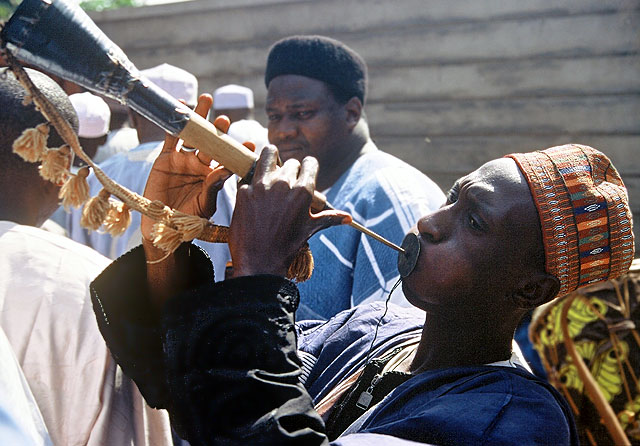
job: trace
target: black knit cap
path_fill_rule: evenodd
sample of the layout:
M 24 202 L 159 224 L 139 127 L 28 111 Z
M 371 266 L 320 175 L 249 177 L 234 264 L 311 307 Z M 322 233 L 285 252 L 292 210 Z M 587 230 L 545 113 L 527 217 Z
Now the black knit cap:
M 272 79 L 278 76 L 288 74 L 304 76 L 326 82 L 338 100 L 346 101 L 356 95 L 364 105 L 366 95 L 367 69 L 365 62 L 356 52 L 341 42 L 324 36 L 314 35 L 299 35 L 285 38 L 275 43 L 270 49 L 265 74 L 265 83 L 267 89 Z

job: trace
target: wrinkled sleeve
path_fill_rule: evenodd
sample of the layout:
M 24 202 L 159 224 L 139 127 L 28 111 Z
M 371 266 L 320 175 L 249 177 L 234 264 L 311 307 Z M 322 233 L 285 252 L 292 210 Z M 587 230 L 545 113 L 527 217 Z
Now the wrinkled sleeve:
M 165 371 L 160 315 L 154 309 L 149 298 L 146 285 L 146 265 L 144 252 L 141 246 L 130 251 L 113 262 L 90 284 L 90 290 L 94 312 L 101 332 L 114 358 L 127 376 L 134 380 L 148 404 L 155 408 L 169 408 L 165 382 L 166 370 Z M 183 244 L 175 253 L 184 261 L 191 262 L 190 273 L 190 284 L 195 287 L 213 282 L 213 270 L 206 254 L 201 250 L 192 245 Z

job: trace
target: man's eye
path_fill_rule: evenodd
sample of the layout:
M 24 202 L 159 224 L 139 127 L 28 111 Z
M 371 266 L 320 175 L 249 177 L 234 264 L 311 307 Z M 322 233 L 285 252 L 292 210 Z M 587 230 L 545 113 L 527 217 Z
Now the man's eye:
M 274 114 L 268 114 L 267 117 L 269 121 L 276 121 L 280 119 L 280 115 Z
M 480 223 L 473 215 L 469 214 L 468 218 L 468 222 L 470 226 L 471 227 L 475 230 L 481 230 L 484 228 L 483 227 Z
M 296 113 L 296 118 L 303 120 L 305 120 L 311 118 L 313 115 L 313 111 L 301 111 Z

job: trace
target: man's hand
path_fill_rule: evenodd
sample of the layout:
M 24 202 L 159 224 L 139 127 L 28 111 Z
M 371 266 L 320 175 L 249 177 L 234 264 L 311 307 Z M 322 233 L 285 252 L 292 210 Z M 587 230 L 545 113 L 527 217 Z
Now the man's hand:
M 165 204 L 182 212 L 208 219 L 215 213 L 217 194 L 231 173 L 222 166 L 210 167 L 211 159 L 196 150 L 185 149 L 177 150 L 178 138 L 167 134 L 161 153 L 155 161 L 146 184 L 144 196 L 151 200 L 160 200 Z M 204 117 L 212 106 L 212 97 L 208 93 L 199 96 L 195 112 Z M 155 221 L 143 215 L 141 221 L 141 228 L 143 239 L 150 240 L 152 227 Z M 220 131 L 227 132 L 229 125 L 229 120 L 225 117 L 219 117 L 214 124 Z
M 211 167 L 211 159 L 197 150 L 185 149 L 177 150 L 178 138 L 167 135 L 161 152 L 151 170 L 144 193 L 145 197 L 151 200 L 160 200 L 166 205 L 185 213 L 209 219 L 215 213 L 217 194 L 232 173 L 220 166 Z M 175 254 L 168 255 L 162 250 L 153 246 L 151 234 L 155 220 L 142 215 L 141 220 L 141 229 L 145 254 L 147 261 L 147 282 L 151 301 L 157 308 L 161 308 L 166 300 L 187 285 L 189 274 L 188 267 L 177 261 Z M 212 95 L 204 94 L 199 97 L 195 112 L 204 117 L 212 106 Z M 220 130 L 226 133 L 230 124 L 228 118 L 220 115 L 213 124 Z M 248 142 L 246 146 L 252 149 L 252 145 Z
M 288 268 L 297 252 L 308 238 L 316 232 L 327 227 L 350 222 L 351 218 L 347 213 L 336 211 L 325 211 L 312 215 L 309 210 L 315 186 L 318 164 L 314 157 L 306 157 L 301 163 L 294 159 L 287 160 L 281 168 L 277 168 L 278 156 L 277 151 L 272 145 L 264 148 L 258 160 L 252 184 L 239 187 L 235 209 L 230 228 L 229 246 L 234 264 L 234 277 L 258 274 L 271 274 L 285 276 Z

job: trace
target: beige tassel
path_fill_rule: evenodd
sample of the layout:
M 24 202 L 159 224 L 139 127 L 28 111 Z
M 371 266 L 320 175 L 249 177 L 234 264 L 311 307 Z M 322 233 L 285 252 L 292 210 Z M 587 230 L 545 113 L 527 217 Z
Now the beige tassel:
M 89 199 L 89 186 L 86 179 L 89 174 L 89 169 L 87 166 L 80 168 L 76 175 L 71 175 L 63 185 L 59 193 L 59 197 L 62 201 L 63 208 L 68 211 L 70 207 L 78 208 Z
M 153 244 L 158 248 L 163 250 L 168 253 L 172 253 L 179 247 L 182 242 L 182 234 L 176 230 L 163 223 L 158 222 L 153 225 L 151 235 Z
M 110 208 L 109 198 L 110 194 L 106 189 L 102 189 L 98 195 L 90 199 L 85 205 L 83 209 L 80 224 L 84 227 L 91 230 L 97 230 L 102 224 L 105 219 Z
M 182 234 L 182 241 L 190 241 L 199 236 L 203 231 L 208 221 L 203 218 L 179 212 L 174 212 L 173 216 L 170 219 L 170 225 Z
M 131 221 L 131 217 L 129 207 L 125 204 L 121 202 L 116 202 L 111 204 L 111 206 L 108 212 L 104 223 L 108 233 L 114 237 L 122 234 L 129 226 Z
M 303 282 L 309 279 L 312 274 L 314 266 L 314 260 L 310 249 L 308 243 L 304 243 L 306 244 L 297 252 L 295 257 L 288 270 L 287 275 L 288 279 L 294 279 L 299 282 Z
M 46 150 L 42 156 L 39 171 L 40 175 L 46 180 L 50 181 L 55 184 L 62 185 L 69 173 L 70 159 L 71 150 L 69 146 L 65 145 L 57 149 L 52 149 Z
M 26 162 L 36 162 L 41 159 L 46 149 L 46 145 L 49 134 L 49 126 L 46 122 L 38 125 L 34 128 L 24 130 L 20 137 L 15 140 L 12 147 L 14 152 L 23 158 Z

